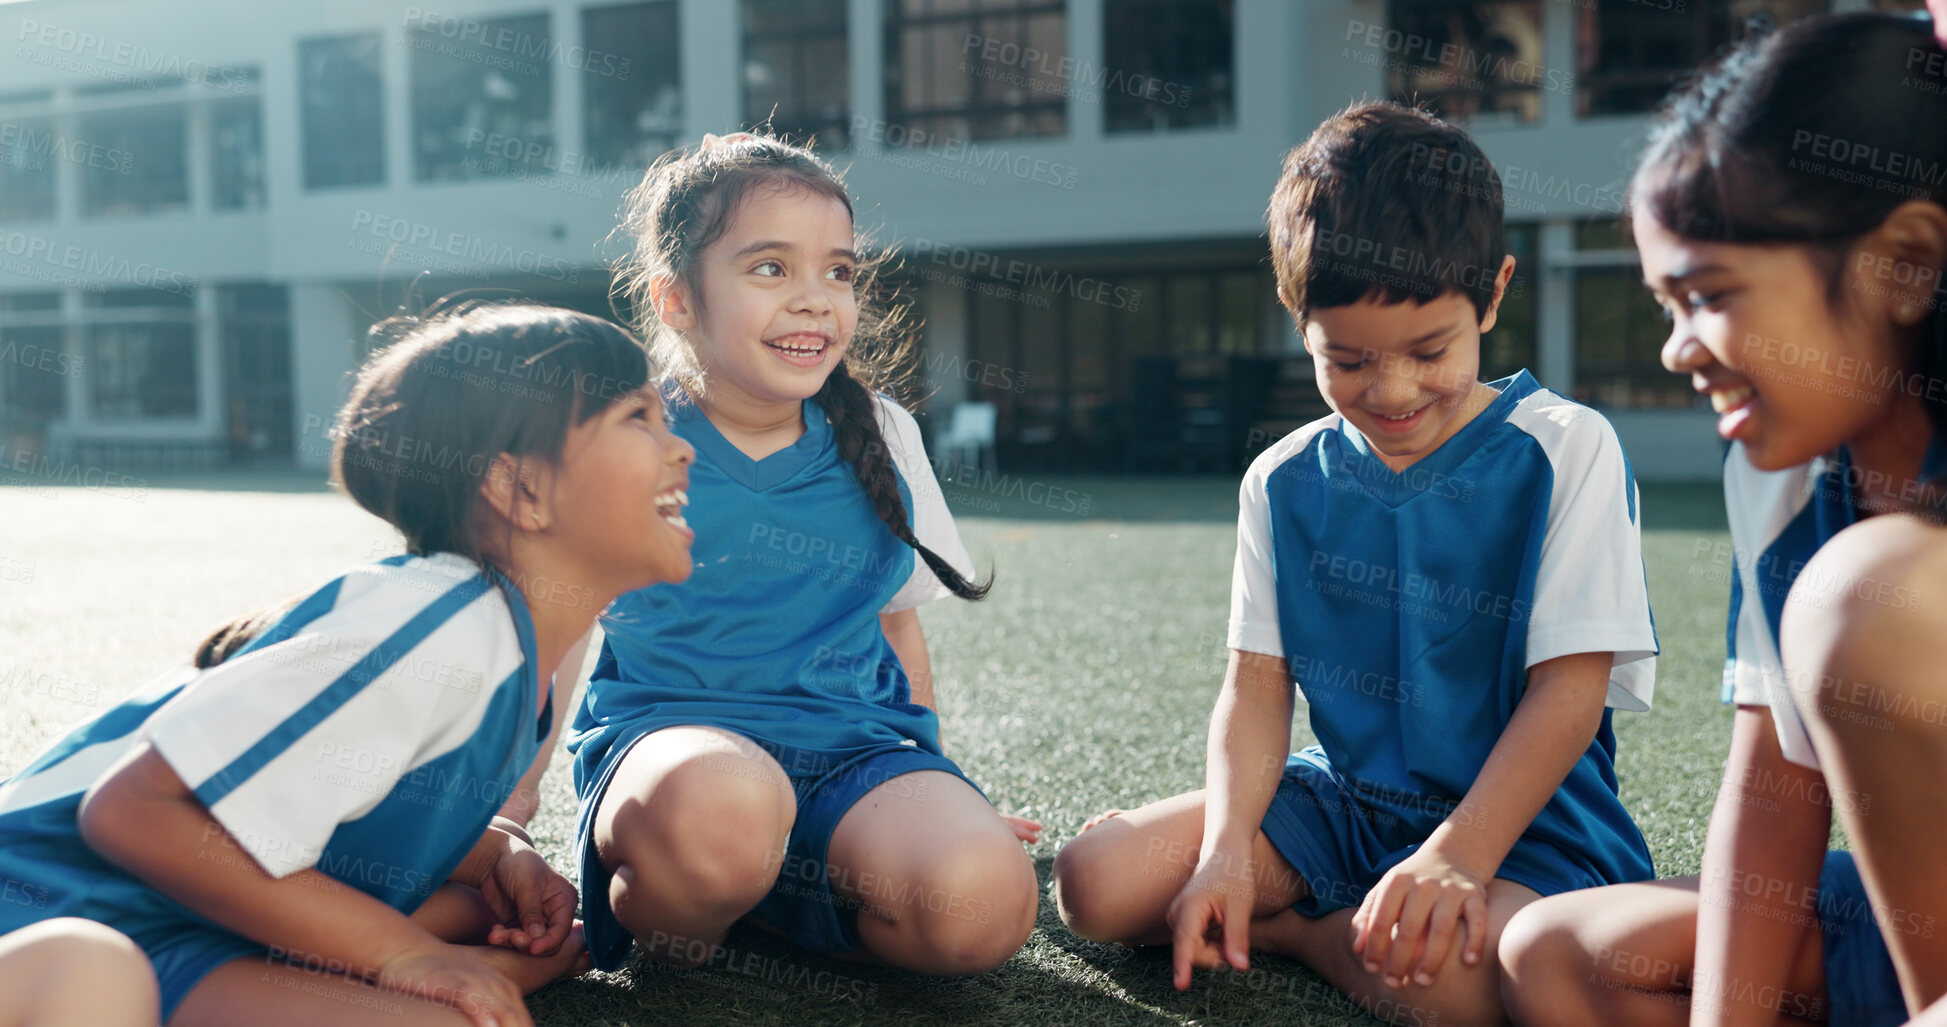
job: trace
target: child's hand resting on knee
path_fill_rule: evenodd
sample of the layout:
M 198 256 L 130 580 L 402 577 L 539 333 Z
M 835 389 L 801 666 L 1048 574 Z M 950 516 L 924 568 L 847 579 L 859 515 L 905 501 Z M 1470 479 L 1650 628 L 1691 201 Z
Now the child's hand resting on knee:
M 1459 954 L 1467 967 L 1479 964 L 1488 934 L 1486 876 L 1453 863 L 1432 846 L 1424 845 L 1391 869 L 1367 895 L 1353 919 L 1353 953 L 1362 956 L 1366 972 L 1381 974 L 1388 987 L 1403 988 L 1409 980 L 1424 987 L 1432 984 L 1451 954 L 1456 931 L 1464 929 L 1466 937 Z

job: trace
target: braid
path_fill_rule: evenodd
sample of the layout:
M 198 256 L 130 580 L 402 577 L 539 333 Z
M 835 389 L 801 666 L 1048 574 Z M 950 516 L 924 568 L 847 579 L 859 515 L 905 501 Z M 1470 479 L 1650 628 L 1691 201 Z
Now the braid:
M 972 582 L 917 539 L 912 531 L 883 434 L 878 424 L 873 397 L 841 364 L 835 367 L 815 397 L 831 423 L 839 455 L 851 464 L 881 520 L 897 539 L 912 547 L 938 578 L 955 596 L 969 600 L 985 599 L 992 587 L 992 578 L 984 583 Z

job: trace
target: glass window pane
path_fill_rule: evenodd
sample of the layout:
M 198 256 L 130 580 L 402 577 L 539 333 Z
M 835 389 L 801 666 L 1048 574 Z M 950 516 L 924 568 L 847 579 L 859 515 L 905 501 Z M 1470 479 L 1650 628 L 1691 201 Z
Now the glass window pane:
M 79 169 L 81 212 L 92 217 L 148 213 L 188 207 L 189 197 L 187 160 L 186 109 L 181 105 L 156 105 L 132 109 L 104 111 L 77 116 L 77 133 L 91 144 L 130 155 L 128 162 L 117 167 L 107 162 L 82 165 Z
M 1209 352 L 1211 348 L 1212 294 L 1212 279 L 1199 275 L 1187 275 L 1170 279 L 1167 284 L 1168 350 L 1175 354 L 1197 354 Z
M 1576 399 L 1597 407 L 1691 407 L 1698 399 L 1687 378 L 1669 373 L 1660 366 L 1659 351 L 1669 329 L 1642 283 L 1640 267 L 1630 266 L 1615 268 L 1583 268 L 1575 274 Z
M 1162 305 L 1157 302 L 1160 279 L 1146 276 L 1128 278 L 1126 284 L 1132 296 L 1141 296 L 1141 301 L 1122 311 L 1119 321 L 1120 342 L 1127 361 L 1137 357 L 1159 355 L 1165 352 L 1160 311 Z
M 482 20 L 479 35 L 439 28 L 416 28 L 410 31 L 415 176 L 418 181 L 464 180 L 501 176 L 523 171 L 543 171 L 553 146 L 551 40 L 546 14 Z
M 378 184 L 384 181 L 384 120 L 380 38 L 377 32 L 339 37 L 306 40 L 299 42 L 303 125 L 304 184 L 306 189 Z
M 1234 125 L 1233 73 L 1234 0 L 1106 0 L 1104 32 L 1105 67 L 1101 71 L 1106 130 L 1111 133 L 1156 131 L 1185 127 Z
M 0 325 L 0 353 L 7 356 L 0 364 L 0 430 L 4 431 L 10 423 L 43 422 L 64 416 L 66 409 L 66 382 L 81 371 L 80 362 L 64 352 L 64 329 L 57 325 L 16 326 Z
M 53 219 L 54 214 L 55 162 L 75 150 L 56 137 L 52 118 L 22 118 L 0 121 L 0 222 L 21 222 Z M 127 159 L 127 154 L 114 154 L 87 148 L 88 160 L 99 152 L 102 160 L 113 160 L 119 168 Z
M 1260 278 L 1257 274 L 1245 272 L 1224 275 L 1220 282 L 1220 318 L 1218 326 L 1218 350 L 1227 354 L 1248 355 L 1257 352 L 1260 332 L 1259 315 L 1261 308 Z
M 102 419 L 187 418 L 196 416 L 196 352 L 194 323 L 160 323 L 97 324 L 87 328 L 89 364 L 88 370 L 94 414 Z
M 1574 76 L 1568 71 L 1555 72 L 1544 63 L 1539 0 L 1391 0 L 1389 28 L 1415 43 L 1396 53 L 1382 47 L 1359 56 L 1387 68 L 1389 95 L 1398 102 L 1423 104 L 1444 117 L 1458 121 L 1480 118 L 1533 122 L 1539 119 L 1541 88 L 1566 88 Z M 1373 49 L 1361 35 L 1352 41 L 1363 50 Z M 1389 33 L 1385 39 L 1402 38 Z
M 265 178 L 260 100 L 256 96 L 215 102 L 210 105 L 211 187 L 213 208 L 220 210 L 256 210 L 265 207 Z
M 1506 232 L 1507 245 L 1516 262 L 1515 274 L 1503 296 L 1494 328 L 1482 338 L 1480 376 L 1483 381 L 1496 380 L 1522 369 L 1533 370 L 1537 348 L 1537 291 L 1535 285 L 1538 262 L 1538 231 L 1534 225 L 1509 225 Z
M 677 3 L 672 0 L 584 9 L 581 16 L 584 45 L 616 56 L 616 74 L 600 74 L 591 64 L 583 78 L 586 140 L 592 163 L 600 167 L 646 168 L 657 156 L 674 147 L 683 126 Z
M 1585 69 L 1577 78 L 1577 111 L 1581 116 L 1653 111 L 1678 80 L 1701 62 L 1741 36 L 1747 20 L 1763 15 L 1779 25 L 1831 10 L 1830 0 L 1692 0 L 1685 9 L 1667 9 L 1659 5 L 1628 3 L 1589 4 L 1581 8 L 1577 35 L 1578 67 Z
M 888 122 L 941 139 L 977 140 L 991 138 L 1055 136 L 1065 133 L 1067 81 L 1061 75 L 1066 49 L 1066 5 L 1056 0 L 939 0 L 933 3 L 910 2 L 886 6 L 886 117 Z

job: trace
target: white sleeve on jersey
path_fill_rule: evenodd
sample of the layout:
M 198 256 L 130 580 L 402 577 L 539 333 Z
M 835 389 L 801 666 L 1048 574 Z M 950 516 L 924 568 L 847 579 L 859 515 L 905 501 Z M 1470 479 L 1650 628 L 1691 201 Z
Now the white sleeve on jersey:
M 942 490 L 927 456 L 920 430 L 912 415 L 889 397 L 875 396 L 880 428 L 898 472 L 906 484 L 911 497 L 910 517 L 915 537 L 970 581 L 975 575 L 974 564 L 959 535 Z M 901 612 L 952 594 L 915 550 L 913 573 L 880 612 L 887 614 Z
M 1239 488 L 1238 544 L 1233 570 L 1231 603 L 1226 643 L 1227 648 L 1284 658 L 1275 581 L 1267 480 L 1272 472 L 1305 447 L 1306 443 L 1319 432 L 1338 423 L 1334 414 L 1294 431 L 1253 460 Z
M 504 598 L 490 585 L 463 606 L 440 602 L 450 589 L 484 581 L 451 573 L 471 564 L 446 554 L 406 567 L 374 565 L 347 573 L 331 608 L 282 641 L 242 655 L 201 673 L 179 696 L 152 716 L 144 729 L 149 741 L 230 834 L 274 878 L 313 866 L 338 825 L 368 813 L 412 769 L 465 744 L 478 727 L 498 687 L 524 660 Z
M 1563 401 L 1519 407 L 1509 420 L 1540 441 L 1553 467 L 1553 489 L 1539 560 L 1526 649 L 1527 667 L 1562 656 L 1588 652 L 1614 652 L 1606 705 L 1631 712 L 1648 711 L 1653 697 L 1656 642 L 1650 609 L 1637 517 L 1638 495 L 1620 443 L 1607 419 L 1585 407 Z
M 1817 769 L 1820 765 L 1806 728 L 1793 701 L 1782 663 L 1781 650 L 1765 610 L 1765 595 L 1784 587 L 1784 580 L 1768 562 L 1767 552 L 1806 504 L 1826 469 L 1823 458 L 1777 472 L 1763 472 L 1752 466 L 1741 442 L 1732 446 L 1725 463 L 1724 490 L 1737 586 L 1729 613 L 1728 647 L 1723 686 L 1725 700 L 1743 706 L 1769 707 L 1784 756 L 1792 763 Z

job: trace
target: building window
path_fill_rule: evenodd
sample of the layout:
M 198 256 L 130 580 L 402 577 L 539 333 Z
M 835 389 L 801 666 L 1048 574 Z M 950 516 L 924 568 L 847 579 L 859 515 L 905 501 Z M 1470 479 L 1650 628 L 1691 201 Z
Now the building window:
M 1741 36 L 1746 20 L 1761 16 L 1781 24 L 1830 10 L 1830 0 L 1692 0 L 1686 5 L 1667 6 L 1636 3 L 1590 4 L 1581 9 L 1578 33 L 1577 113 L 1581 116 L 1648 112 L 1654 110 L 1682 76 Z
M 1066 132 L 1066 100 L 1075 68 L 1062 64 L 1066 55 L 1064 2 L 1060 0 L 886 0 L 886 118 L 910 137 L 965 140 L 1060 136 Z
M 1101 79 L 1106 131 L 1112 133 L 1157 131 L 1178 128 L 1234 125 L 1236 119 L 1233 95 L 1235 15 L 1233 0 L 1108 0 L 1105 10 L 1104 68 L 1081 71 L 1089 80 Z
M 68 380 L 80 374 L 84 363 L 65 351 L 61 296 L 58 292 L 0 294 L 0 442 L 14 431 L 34 432 L 43 429 L 47 422 L 65 417 Z
M 448 33 L 443 26 L 412 28 L 407 35 L 411 61 L 415 179 L 422 182 L 479 179 L 547 169 L 553 149 L 551 40 L 546 13 L 481 20 L 479 32 Z
M 76 116 L 76 135 L 106 152 L 130 155 L 125 162 L 86 162 L 79 166 L 80 212 L 88 216 L 115 216 L 151 213 L 188 208 L 189 198 L 186 104 L 161 104 L 86 113 Z
M 93 415 L 100 420 L 187 419 L 197 416 L 197 325 L 193 293 L 138 289 L 127 289 L 85 294 L 82 328 Z
M 0 223 L 51 220 L 55 213 L 55 162 L 71 151 L 56 135 L 53 118 L 47 117 L 23 117 L 0 121 Z
M 841 150 L 849 147 L 850 93 L 845 0 L 744 0 L 744 126 L 753 127 L 768 123 L 774 133 L 798 141 L 815 139 L 820 150 Z
M 303 124 L 304 188 L 313 189 L 382 184 L 385 178 L 383 89 L 381 75 L 381 41 L 378 32 L 301 41 L 299 46 Z
M 584 126 L 590 164 L 600 168 L 645 168 L 660 154 L 674 147 L 683 130 L 678 4 L 672 0 L 587 8 L 581 14 L 583 38 L 587 48 L 614 55 L 615 73 L 599 72 L 591 65 L 584 75 Z
M 217 210 L 260 210 L 266 206 L 261 107 L 260 98 L 254 96 L 212 102 L 209 107 L 209 134 L 211 173 L 211 207 Z
M 1569 89 L 1575 80 L 1572 71 L 1545 66 L 1539 0 L 1501 0 L 1497 3 L 1468 0 L 1390 0 L 1388 27 L 1350 36 L 1347 58 L 1386 69 L 1389 96 L 1398 103 L 1425 106 L 1446 119 L 1469 121 L 1482 119 L 1533 122 L 1540 118 L 1542 89 Z
M 1574 271 L 1575 400 L 1609 409 L 1690 407 L 1702 402 L 1684 376 L 1671 374 L 1660 365 L 1660 350 L 1671 328 L 1642 282 L 1642 270 L 1620 221 L 1598 221 L 1577 226 L 1577 251 L 1613 254 L 1617 262 L 1612 266 L 1579 266 Z

